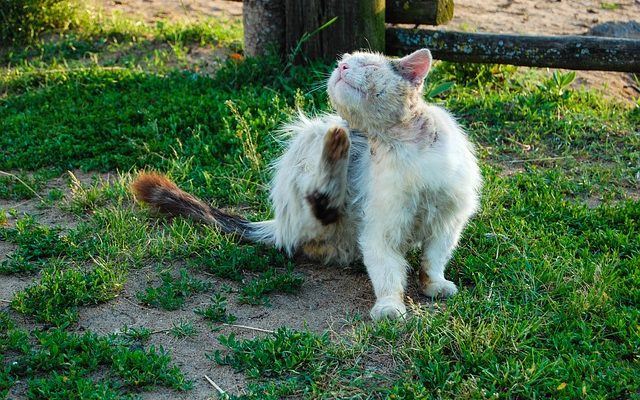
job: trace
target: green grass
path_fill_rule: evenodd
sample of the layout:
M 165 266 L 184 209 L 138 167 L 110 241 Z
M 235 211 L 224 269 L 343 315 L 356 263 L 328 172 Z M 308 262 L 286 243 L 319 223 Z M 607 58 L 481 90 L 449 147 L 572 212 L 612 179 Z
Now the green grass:
M 170 358 L 162 348 L 156 348 L 152 346 L 147 349 L 141 347 L 129 338 L 114 335 L 102 337 L 90 332 L 82 334 L 68 332 L 60 328 L 43 331 L 29 332 L 18 327 L 4 311 L 0 316 L 0 351 L 11 361 L 6 364 L 0 377 L 0 395 L 4 396 L 16 380 L 25 380 L 28 386 L 25 396 L 30 399 L 109 399 L 132 398 L 127 394 L 162 386 L 178 390 L 188 390 L 192 384 L 185 378 L 177 367 L 170 365 Z M 101 374 L 100 378 L 95 377 L 97 373 Z
M 3 49 L 0 56 L 0 172 L 0 198 L 15 202 L 31 199 L 44 208 L 58 208 L 74 221 L 73 226 L 47 226 L 36 218 L 0 211 L 0 239 L 17 247 L 0 266 L 2 273 L 32 277 L 34 283 L 11 298 L 11 307 L 39 326 L 31 331 L 16 327 L 8 316 L 0 313 L 0 395 L 12 388 L 17 380 L 27 381 L 25 396 L 34 398 L 117 398 L 157 384 L 182 391 L 190 384 L 171 363 L 167 352 L 157 347 L 142 347 L 153 335 L 146 326 L 124 327 L 117 336 L 73 333 L 80 308 L 110 301 L 133 274 L 149 268 L 159 271 L 159 279 L 138 294 L 140 302 L 166 309 L 188 308 L 212 323 L 232 323 L 236 318 L 227 311 L 228 304 L 267 305 L 269 293 L 294 292 L 302 285 L 293 262 L 263 246 L 241 245 L 211 229 L 181 219 L 163 220 L 135 204 L 127 188 L 138 169 L 159 170 L 205 200 L 255 219 L 268 217 L 268 165 L 283 149 L 271 132 L 299 109 L 312 113 L 329 110 L 325 94 L 313 89 L 331 67 L 319 64 L 287 68 L 272 59 L 226 60 L 204 75 L 183 56 L 189 46 L 230 46 L 233 52 L 240 34 L 237 24 L 207 23 L 146 26 L 96 17 L 91 24 L 80 18 L 77 27 L 56 37 L 40 37 L 27 47 Z M 250 380 L 246 398 L 611 398 L 637 397 L 640 302 L 640 103 L 622 105 L 598 93 L 572 89 L 572 73 L 523 71 L 510 67 L 438 63 L 428 81 L 428 97 L 456 114 L 476 144 L 485 181 L 480 212 L 468 227 L 447 273 L 462 289 L 452 300 L 433 303 L 417 298 L 408 320 L 376 324 L 354 317 L 340 333 L 296 331 L 284 327 L 269 335 L 243 341 L 229 334 L 220 338 L 227 350 L 212 353 L 210 358 L 244 373 Z M 82 183 L 74 174 L 66 175 L 69 189 L 45 190 L 48 181 L 69 169 L 118 172 L 114 179 Z M 197 334 L 192 321 L 175 319 L 171 333 L 182 340 Z M 215 282 L 232 286 L 223 295 L 206 280 L 193 278 L 198 271 L 214 276 Z M 197 292 L 212 292 L 211 302 L 199 308 L 191 299 Z M 94 379 L 97 372 L 108 374 L 105 381 Z
M 149 287 L 143 292 L 138 292 L 136 296 L 138 300 L 147 305 L 157 306 L 167 310 L 175 310 L 181 307 L 184 303 L 186 298 L 195 294 L 205 291 L 211 287 L 208 283 L 203 281 L 189 276 L 186 270 L 181 269 L 178 276 L 174 276 L 169 272 L 164 272 L 160 273 L 161 285 L 157 287 Z

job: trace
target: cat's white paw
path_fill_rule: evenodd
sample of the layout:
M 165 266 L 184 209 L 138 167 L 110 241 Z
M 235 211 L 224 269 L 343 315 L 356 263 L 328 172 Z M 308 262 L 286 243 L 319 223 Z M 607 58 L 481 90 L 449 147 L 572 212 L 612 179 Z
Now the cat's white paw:
M 422 286 L 422 291 L 426 296 L 434 298 L 438 297 L 443 298 L 451 297 L 455 295 L 458 291 L 457 287 L 452 281 L 446 280 L 438 280 L 436 281 L 430 281 L 426 284 Z
M 395 319 L 404 316 L 406 313 L 406 307 L 402 300 L 395 297 L 384 297 L 377 300 L 374 306 L 371 310 L 370 313 L 371 318 L 375 321 L 381 320 L 386 318 L 391 319 Z

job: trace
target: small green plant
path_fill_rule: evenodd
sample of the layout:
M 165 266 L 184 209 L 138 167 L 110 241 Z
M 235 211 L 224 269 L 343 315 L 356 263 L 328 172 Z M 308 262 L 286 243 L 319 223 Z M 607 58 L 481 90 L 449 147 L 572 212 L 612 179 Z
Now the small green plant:
M 4 365 L 0 374 L 0 394 L 9 389 L 18 378 L 28 383 L 27 397 L 36 399 L 120 399 L 128 392 L 146 388 L 152 385 L 160 385 L 179 390 L 189 389 L 191 385 L 177 367 L 170 365 L 170 356 L 161 348 L 133 348 L 127 343 L 122 342 L 115 336 L 101 337 L 91 332 L 81 334 L 69 332 L 59 328 L 31 333 L 11 327 L 8 332 L 15 337 L 20 337 L 20 344 L 9 349 L 13 352 L 12 361 Z M 98 382 L 95 379 L 95 372 L 107 367 L 110 373 Z M 0 329 L 0 344 L 4 341 L 5 335 Z M 5 321 L 4 316 L 0 320 Z
M 231 323 L 235 322 L 236 318 L 233 314 L 228 314 L 226 309 L 227 303 L 226 297 L 218 293 L 211 297 L 211 304 L 206 307 L 207 308 L 193 310 L 195 313 L 201 316 L 210 321 L 214 322 L 227 323 Z
M 44 225 L 38 224 L 34 218 L 30 216 L 26 216 L 17 220 L 15 228 L 4 228 L 0 226 L 0 240 L 4 240 L 12 242 L 18 245 L 18 249 L 6 260 L 0 262 L 0 273 L 4 273 L 29 272 L 37 269 L 42 265 L 41 261 L 53 257 L 61 256 L 67 252 L 69 248 L 65 237 L 61 235 L 61 230 L 58 228 L 52 228 Z
M 279 271 L 275 269 L 270 269 L 260 275 L 260 276 L 241 288 L 238 299 L 241 303 L 254 305 L 263 304 L 269 304 L 269 300 L 265 295 L 276 292 L 285 293 L 294 293 L 301 287 L 303 280 L 300 276 L 295 275 L 292 271 L 293 264 L 290 265 L 286 272 Z
M 112 299 L 122 288 L 127 274 L 113 265 L 107 264 L 98 265 L 91 271 L 85 272 L 72 268 L 68 269 L 60 262 L 55 262 L 42 272 L 39 282 L 16 294 L 11 303 L 12 307 L 18 312 L 35 317 L 36 321 L 50 323 L 57 326 L 64 326 L 77 320 L 77 306 L 96 304 Z
M 148 341 L 151 336 L 151 332 L 148 328 L 144 327 L 129 327 L 125 325 L 121 330 L 121 334 L 133 341 L 144 342 Z
M 424 98 L 428 101 L 433 99 L 450 90 L 454 87 L 454 83 L 449 81 L 441 80 L 440 81 L 432 82 L 429 81 L 426 86 L 424 93 Z
M 192 383 L 186 379 L 177 366 L 170 366 L 171 358 L 164 348 L 151 346 L 149 350 L 139 349 L 129 350 L 131 349 L 119 347 L 111 357 L 112 363 L 112 369 L 119 375 L 126 385 L 138 388 L 141 388 L 152 385 L 162 385 L 179 390 L 187 390 L 191 388 Z
M 61 190 L 57 188 L 53 188 L 48 191 L 47 196 L 47 200 L 50 202 L 55 202 L 62 199 L 64 196 L 64 192 Z
M 561 72 L 557 70 L 553 72 L 551 77 L 538 86 L 543 92 L 549 94 L 552 98 L 563 99 L 567 99 L 571 93 L 568 89 L 571 84 L 575 79 L 576 75 L 575 71 L 570 71 L 566 73 Z
M 164 272 L 160 273 L 161 285 L 158 287 L 149 287 L 143 292 L 138 292 L 136 296 L 138 300 L 145 304 L 163 308 L 167 310 L 175 310 L 181 307 L 184 303 L 186 298 L 209 289 L 211 285 L 207 282 L 190 277 L 185 269 L 181 269 L 177 277 L 173 276 L 170 272 Z
M 246 371 L 251 378 L 266 377 L 271 377 L 289 374 L 290 372 L 303 370 L 314 363 L 321 354 L 324 349 L 330 343 L 328 334 L 320 336 L 308 331 L 295 331 L 283 327 L 279 329 L 270 336 L 257 338 L 252 340 L 238 341 L 233 334 L 226 336 L 220 336 L 219 340 L 221 344 L 228 348 L 229 352 L 225 356 L 217 349 L 210 357 L 220 364 L 229 365 L 237 371 Z
M 38 192 L 43 186 L 46 180 L 37 176 L 37 174 L 29 175 L 24 174 L 16 175 L 0 171 L 0 199 L 29 199 L 38 196 Z
M 617 10 L 620 6 L 620 4 L 611 2 L 601 2 L 600 4 L 600 8 L 606 10 Z
M 198 335 L 197 329 L 193 325 L 191 321 L 184 319 L 180 319 L 180 320 L 172 322 L 172 326 L 169 333 L 176 338 L 182 339 L 180 338 L 194 337 Z

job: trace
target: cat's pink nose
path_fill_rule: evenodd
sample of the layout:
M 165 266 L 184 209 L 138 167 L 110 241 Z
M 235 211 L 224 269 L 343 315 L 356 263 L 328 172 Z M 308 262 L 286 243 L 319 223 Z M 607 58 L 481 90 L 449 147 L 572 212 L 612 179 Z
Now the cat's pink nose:
M 347 70 L 349 68 L 346 62 L 340 62 L 338 65 L 338 67 L 341 72 Z

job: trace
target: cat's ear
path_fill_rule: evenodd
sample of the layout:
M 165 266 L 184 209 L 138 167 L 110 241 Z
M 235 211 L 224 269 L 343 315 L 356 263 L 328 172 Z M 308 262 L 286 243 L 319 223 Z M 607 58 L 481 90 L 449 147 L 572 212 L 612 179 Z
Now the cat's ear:
M 432 62 L 432 57 L 430 51 L 427 49 L 420 49 L 396 61 L 397 69 L 401 76 L 415 84 L 420 84 L 429 72 Z

